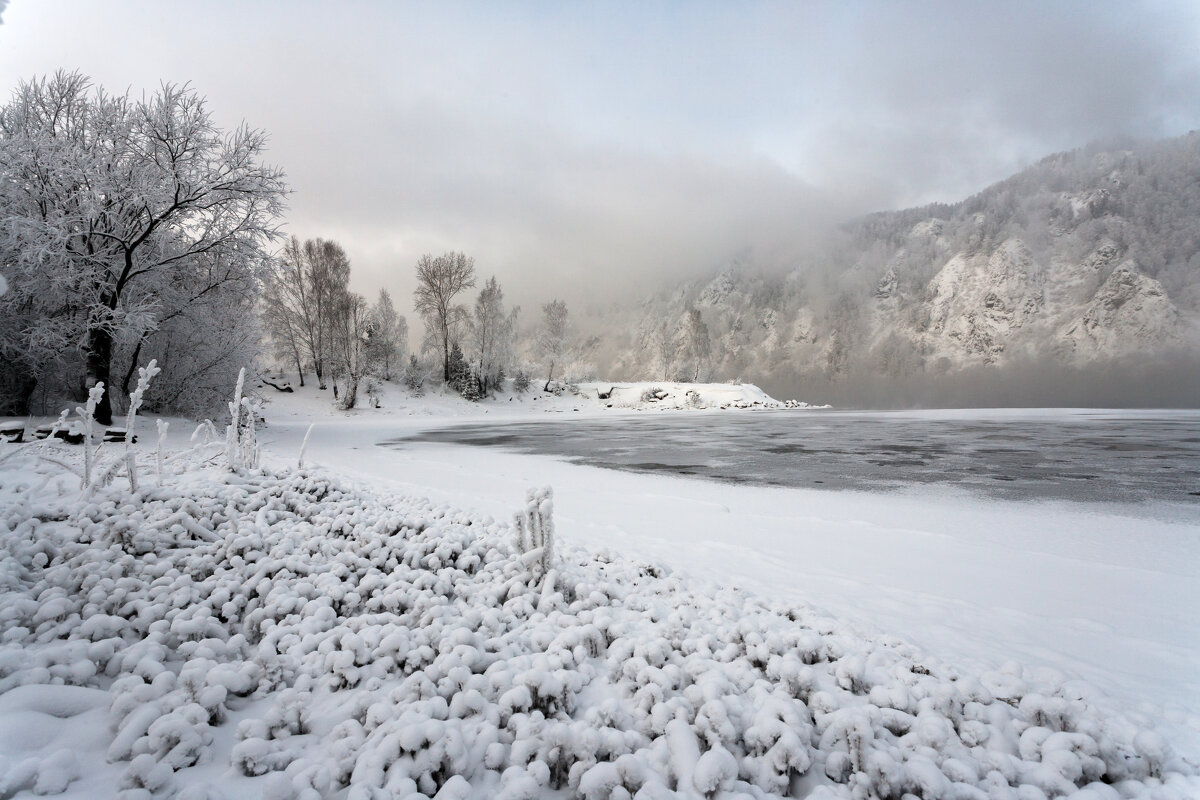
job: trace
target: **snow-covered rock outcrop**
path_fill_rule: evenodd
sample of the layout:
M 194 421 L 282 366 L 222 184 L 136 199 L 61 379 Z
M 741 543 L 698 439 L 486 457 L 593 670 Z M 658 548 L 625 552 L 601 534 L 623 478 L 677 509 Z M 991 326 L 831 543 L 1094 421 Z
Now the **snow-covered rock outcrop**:
M 712 337 L 703 373 L 714 380 L 750 376 L 766 385 L 808 386 L 884 376 L 909 380 L 989 367 L 1103 368 L 1132 355 L 1162 359 L 1200 345 L 1200 279 L 1195 223 L 1200 206 L 1200 133 L 1126 150 L 1060 153 L 959 203 L 874 214 L 846 225 L 838 236 L 792 265 L 738 262 L 711 278 L 671 287 L 633 311 L 634 321 L 614 326 L 608 314 L 605 325 L 632 334 L 613 344 L 611 364 L 599 363 L 598 372 L 642 380 L 674 377 L 679 367 L 681 319 L 698 310 Z
M 1136 271 L 1136 265 L 1122 264 L 1111 273 L 1079 315 L 1062 327 L 1061 336 L 1066 350 L 1076 359 L 1086 361 L 1105 355 L 1127 355 L 1131 353 L 1153 351 L 1172 344 L 1181 345 L 1179 314 L 1159 282 Z

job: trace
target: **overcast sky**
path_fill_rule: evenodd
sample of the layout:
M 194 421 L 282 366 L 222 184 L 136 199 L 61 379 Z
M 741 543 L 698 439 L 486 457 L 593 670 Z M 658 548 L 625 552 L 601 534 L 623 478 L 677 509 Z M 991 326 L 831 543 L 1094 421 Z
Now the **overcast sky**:
M 517 3 L 138 2 L 123 0 L 0 0 L 0 89 L 6 97 L 20 80 L 61 68 L 80 69 L 108 90 L 152 90 L 163 80 L 193 83 L 226 127 L 243 121 L 271 132 L 270 160 L 286 168 L 293 190 L 287 230 L 299 236 L 337 238 L 352 256 L 355 286 L 369 296 L 386 286 L 410 318 L 413 264 L 423 252 L 465 251 L 527 308 L 558 295 L 578 304 L 716 268 L 739 256 L 766 264 L 785 262 L 827 223 L 866 211 L 962 198 L 1052 152 L 1119 135 L 1158 137 L 1200 128 L 1200 4 L 1139 2 Z

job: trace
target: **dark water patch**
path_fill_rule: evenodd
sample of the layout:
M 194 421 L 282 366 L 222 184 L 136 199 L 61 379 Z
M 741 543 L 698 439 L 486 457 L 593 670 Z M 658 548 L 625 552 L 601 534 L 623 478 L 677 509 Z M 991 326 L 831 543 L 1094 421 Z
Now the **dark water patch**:
M 1200 483 L 1200 412 L 1050 413 L 983 419 L 856 412 L 765 412 L 711 415 L 675 414 L 605 420 L 518 423 L 495 426 L 462 426 L 426 432 L 411 439 L 382 443 L 386 446 L 407 447 L 422 441 L 497 447 L 525 453 L 557 455 L 580 464 L 652 474 L 674 474 L 732 483 L 834 489 L 901 489 L 911 486 L 947 485 L 996 497 L 1139 503 L 1161 500 L 1189 504 L 1200 512 L 1196 488 Z

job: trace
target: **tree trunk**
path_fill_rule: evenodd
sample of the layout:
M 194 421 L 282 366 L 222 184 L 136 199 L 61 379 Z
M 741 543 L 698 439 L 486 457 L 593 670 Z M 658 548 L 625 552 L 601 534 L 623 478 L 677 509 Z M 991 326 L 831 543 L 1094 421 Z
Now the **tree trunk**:
M 27 371 L 14 362 L 0 365 L 0 415 L 23 417 L 32 414 L 32 399 L 38 385 L 38 380 L 31 370 Z
M 99 326 L 89 331 L 86 352 L 86 387 L 89 391 L 99 382 L 103 382 L 105 390 L 94 412 L 94 421 L 105 426 L 112 424 L 111 383 L 111 364 L 113 345 L 113 337 L 111 331 Z
M 448 384 L 450 379 L 449 366 L 448 326 L 444 321 L 442 327 L 443 351 L 443 362 L 444 382 Z
M 299 383 L 300 387 L 305 387 L 304 374 L 301 357 L 298 349 L 293 342 L 292 349 L 292 353 L 295 365 L 298 373 Z
M 127 398 L 130 394 L 129 385 L 137 368 L 145 336 L 139 338 L 137 345 L 131 357 L 129 367 L 123 377 L 121 387 L 121 391 Z

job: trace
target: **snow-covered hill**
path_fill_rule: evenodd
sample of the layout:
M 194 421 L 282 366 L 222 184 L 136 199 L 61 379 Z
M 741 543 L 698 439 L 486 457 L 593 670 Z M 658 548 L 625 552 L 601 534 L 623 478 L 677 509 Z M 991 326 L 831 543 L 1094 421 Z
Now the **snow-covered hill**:
M 599 358 L 601 370 L 640 379 L 670 378 L 696 368 L 685 344 L 689 315 L 699 311 L 712 343 L 702 372 L 718 379 L 748 375 L 770 387 L 814 387 L 868 378 L 912 382 L 986 368 L 1001 373 L 1033 364 L 1097 370 L 1123 364 L 1165 361 L 1167 375 L 1200 346 L 1200 189 L 1200 132 L 1119 152 L 1089 149 L 1056 155 L 962 202 L 873 215 L 847 226 L 840 236 L 787 273 L 773 265 L 741 263 L 715 276 L 676 287 L 644 302 L 630 325 L 608 326 L 633 333 L 612 337 L 612 365 Z M 1038 401 L 1037 387 L 1030 386 L 1030 401 Z

